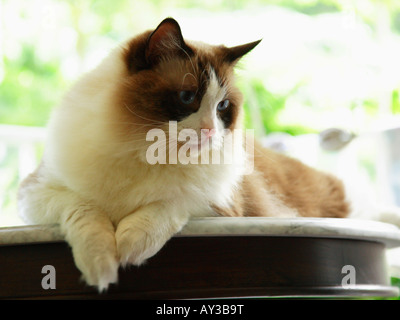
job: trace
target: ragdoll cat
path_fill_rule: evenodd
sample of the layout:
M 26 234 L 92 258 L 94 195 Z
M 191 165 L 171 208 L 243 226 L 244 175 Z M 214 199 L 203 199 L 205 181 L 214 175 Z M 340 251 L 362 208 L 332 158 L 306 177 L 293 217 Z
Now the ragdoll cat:
M 190 217 L 213 215 L 234 216 L 280 216 L 345 217 L 349 211 L 342 183 L 334 177 L 310 168 L 295 160 L 261 147 L 256 143 L 254 149 L 246 147 L 247 140 L 233 138 L 233 131 L 241 129 L 242 109 L 242 97 L 234 82 L 234 68 L 239 59 L 254 48 L 260 41 L 232 47 L 210 45 L 184 40 L 178 22 L 168 17 L 153 31 L 148 31 L 126 42 L 111 52 L 97 68 L 82 77 L 64 98 L 60 106 L 54 110 L 48 126 L 49 133 L 43 159 L 38 169 L 24 180 L 19 189 L 19 212 L 26 222 L 39 224 L 58 223 L 65 238 L 72 248 L 74 259 L 86 282 L 102 291 L 117 280 L 119 265 L 139 265 L 159 251 L 167 241 L 187 223 Z M 246 152 L 237 152 L 233 163 L 182 162 L 176 160 L 176 153 L 185 159 L 194 160 L 205 154 L 224 154 L 228 137 L 234 147 Z M 188 128 L 198 136 L 184 139 L 176 134 Z M 165 132 L 166 144 L 161 135 L 147 136 L 152 129 Z M 164 151 L 166 163 L 154 162 L 152 158 L 161 156 Z M 245 171 L 248 166 L 255 168 L 251 173 Z

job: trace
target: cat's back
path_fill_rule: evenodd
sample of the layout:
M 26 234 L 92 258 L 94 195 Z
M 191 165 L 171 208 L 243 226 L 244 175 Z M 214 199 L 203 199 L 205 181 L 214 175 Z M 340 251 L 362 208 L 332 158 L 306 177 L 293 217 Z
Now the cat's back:
M 291 208 L 295 208 L 300 216 L 331 217 L 344 217 L 348 215 L 349 211 L 349 206 L 347 202 L 343 184 L 340 180 L 333 176 L 310 167 L 298 160 L 281 153 L 263 147 L 260 143 L 256 143 L 254 155 L 254 173 L 243 180 L 247 187 L 255 183 L 276 195 L 287 206 Z

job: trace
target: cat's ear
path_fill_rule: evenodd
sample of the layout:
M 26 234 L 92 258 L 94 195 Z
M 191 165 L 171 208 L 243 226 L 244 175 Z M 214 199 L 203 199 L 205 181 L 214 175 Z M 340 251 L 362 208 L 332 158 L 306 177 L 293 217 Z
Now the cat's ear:
M 177 55 L 190 55 L 194 52 L 185 44 L 181 31 L 180 27 L 177 21 L 171 18 L 167 18 L 161 22 L 157 28 L 151 33 L 147 41 L 145 52 L 145 57 L 148 64 L 152 66 L 156 65 L 162 58 L 166 58 Z
M 227 48 L 225 50 L 225 55 L 224 60 L 228 62 L 233 64 L 235 63 L 246 54 L 256 47 L 261 41 L 262 39 L 246 44 L 245 44 Z

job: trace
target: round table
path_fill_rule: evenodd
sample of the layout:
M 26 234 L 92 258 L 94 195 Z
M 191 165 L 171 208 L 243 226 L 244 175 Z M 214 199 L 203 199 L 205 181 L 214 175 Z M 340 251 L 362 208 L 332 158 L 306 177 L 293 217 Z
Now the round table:
M 11 281 L 8 291 L 0 292 L 0 297 L 17 297 L 21 294 L 45 298 L 51 295 L 61 297 L 160 299 L 255 297 L 395 297 L 399 295 L 398 287 L 391 286 L 386 259 L 386 249 L 400 247 L 400 230 L 393 225 L 365 220 L 318 218 L 258 218 L 210 217 L 193 219 L 153 257 L 145 265 L 119 270 L 119 283 L 109 288 L 106 294 L 99 295 L 95 289 L 86 286 L 79 281 L 80 274 L 74 265 L 70 249 L 61 236 L 57 226 L 27 226 L 11 228 L 0 228 L 0 258 L 5 260 L 0 278 L 4 281 L 3 287 Z M 57 289 L 53 292 L 39 288 L 43 274 L 26 273 L 26 265 L 31 270 L 39 270 L 44 263 L 55 267 L 57 271 Z

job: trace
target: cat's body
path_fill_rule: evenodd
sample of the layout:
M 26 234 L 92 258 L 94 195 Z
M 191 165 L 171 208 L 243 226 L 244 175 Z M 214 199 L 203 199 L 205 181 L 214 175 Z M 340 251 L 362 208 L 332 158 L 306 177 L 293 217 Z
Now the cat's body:
M 176 149 L 169 147 L 168 151 L 177 151 L 185 144 L 173 138 L 167 127 L 169 121 L 175 121 L 178 131 L 187 128 L 195 129 L 201 139 L 201 144 L 210 143 L 211 149 L 221 152 L 224 139 L 236 129 L 241 129 L 241 96 L 233 81 L 233 68 L 237 60 L 256 46 L 258 42 L 230 48 L 184 41 L 177 22 L 166 18 L 154 32 L 147 32 L 127 42 L 112 52 L 97 68 L 80 79 L 53 114 L 49 124 L 49 134 L 43 161 L 37 170 L 23 181 L 19 193 L 19 206 L 22 217 L 29 223 L 58 223 L 73 251 L 75 261 L 88 284 L 97 286 L 101 290 L 117 280 L 117 271 L 120 264 L 140 264 L 153 255 L 177 232 L 185 225 L 190 217 L 218 214 L 229 216 L 286 216 L 345 217 L 349 211 L 342 184 L 334 177 L 307 167 L 298 161 L 256 145 L 254 150 L 250 149 L 232 164 L 149 164 L 145 151 L 155 142 L 146 140 L 146 136 L 150 129 L 164 129 L 170 141 L 177 143 Z M 244 174 L 250 161 L 254 161 L 254 171 L 250 174 Z M 233 145 L 244 150 L 243 142 L 233 139 Z M 208 130 L 204 138 L 200 133 L 201 128 Z
M 333 176 L 309 167 L 297 160 L 280 153 L 267 149 L 256 143 L 254 157 L 254 170 L 252 174 L 243 176 L 239 188 L 235 191 L 233 208 L 222 208 L 222 215 L 229 216 L 275 216 L 290 217 L 297 216 L 342 218 L 348 216 L 350 209 L 342 182 Z

